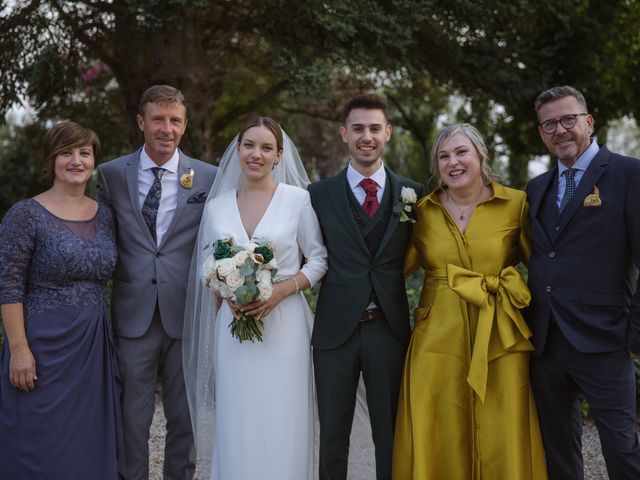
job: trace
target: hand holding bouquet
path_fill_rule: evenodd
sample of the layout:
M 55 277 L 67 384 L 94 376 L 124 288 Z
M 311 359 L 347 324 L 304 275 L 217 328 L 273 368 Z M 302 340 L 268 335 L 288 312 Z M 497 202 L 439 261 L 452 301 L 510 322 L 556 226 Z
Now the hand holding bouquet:
M 203 266 L 203 273 L 205 285 L 222 297 L 244 305 L 252 303 L 257 300 L 267 301 L 271 296 L 273 281 L 277 272 L 277 266 L 272 247 L 266 242 L 257 241 L 242 245 L 236 245 L 232 239 L 216 240 L 212 246 L 212 251 L 207 257 Z M 246 340 L 255 341 L 262 341 L 262 319 L 253 315 L 246 315 L 240 310 L 236 310 L 234 318 L 229 326 L 234 337 L 238 338 L 241 343 Z

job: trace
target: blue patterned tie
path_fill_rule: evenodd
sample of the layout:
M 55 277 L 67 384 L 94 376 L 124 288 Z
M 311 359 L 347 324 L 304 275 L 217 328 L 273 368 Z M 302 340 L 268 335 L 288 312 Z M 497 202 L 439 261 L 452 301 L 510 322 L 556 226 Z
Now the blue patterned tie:
M 166 170 L 164 168 L 154 167 L 150 169 L 153 172 L 155 179 L 145 199 L 142 209 L 142 215 L 155 241 L 156 239 L 156 222 L 159 205 L 162 193 L 162 187 L 161 180 L 163 175 Z
M 573 168 L 569 168 L 562 173 L 565 175 L 565 189 L 561 201 L 559 209 L 561 214 L 565 208 L 572 198 L 574 196 L 576 187 L 575 183 L 574 176 L 577 170 Z

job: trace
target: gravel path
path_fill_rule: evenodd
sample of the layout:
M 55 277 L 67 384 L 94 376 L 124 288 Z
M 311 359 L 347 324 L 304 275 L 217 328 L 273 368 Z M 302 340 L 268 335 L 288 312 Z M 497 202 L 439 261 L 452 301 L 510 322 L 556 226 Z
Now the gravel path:
M 349 480 L 375 480 L 375 466 L 373 462 L 373 448 L 371 440 L 370 431 L 359 431 L 353 430 L 351 441 L 351 455 L 349 469 Z M 585 480 L 609 480 L 601 452 L 597 429 L 587 421 L 584 425 L 583 444 L 583 453 L 585 464 Z M 162 464 L 164 444 L 165 426 L 166 422 L 163 413 L 162 405 L 157 403 L 151 431 L 151 437 L 149 442 L 150 454 L 150 480 L 162 480 Z M 318 429 L 316 427 L 316 438 Z

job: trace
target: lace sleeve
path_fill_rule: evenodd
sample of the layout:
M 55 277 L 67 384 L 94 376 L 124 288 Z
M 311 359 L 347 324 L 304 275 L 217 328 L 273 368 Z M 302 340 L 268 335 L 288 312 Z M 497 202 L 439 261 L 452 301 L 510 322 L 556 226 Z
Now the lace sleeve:
M 36 232 L 33 212 L 23 200 L 15 204 L 7 213 L 0 225 L 0 304 L 24 303 L 25 299 L 27 280 L 30 264 L 35 245 Z

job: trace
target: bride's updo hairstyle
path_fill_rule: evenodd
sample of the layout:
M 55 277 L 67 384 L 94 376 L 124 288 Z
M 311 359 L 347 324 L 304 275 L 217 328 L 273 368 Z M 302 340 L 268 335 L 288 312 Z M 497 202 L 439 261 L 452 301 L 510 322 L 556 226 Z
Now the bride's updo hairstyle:
M 277 149 L 278 153 L 283 151 L 283 135 L 281 127 L 276 121 L 269 117 L 263 116 L 254 116 L 249 119 L 238 132 L 238 145 L 241 143 L 244 133 L 251 128 L 261 126 L 266 128 L 275 136 Z

